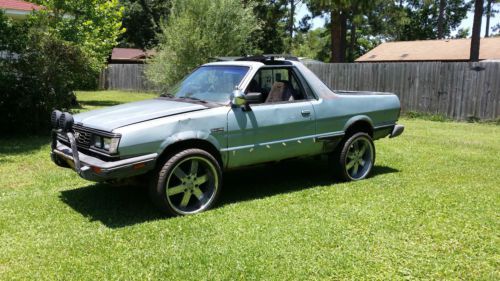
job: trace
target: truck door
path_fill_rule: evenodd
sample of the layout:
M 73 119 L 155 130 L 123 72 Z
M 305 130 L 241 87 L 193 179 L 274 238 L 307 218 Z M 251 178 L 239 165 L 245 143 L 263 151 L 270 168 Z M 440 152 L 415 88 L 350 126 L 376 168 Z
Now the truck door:
M 320 150 L 320 146 L 315 142 L 314 136 L 316 132 L 314 107 L 299 82 L 293 67 L 265 67 L 258 71 L 245 92 L 262 92 L 262 103 L 250 105 L 250 109 L 234 107 L 228 112 L 228 167 L 236 167 L 315 154 Z

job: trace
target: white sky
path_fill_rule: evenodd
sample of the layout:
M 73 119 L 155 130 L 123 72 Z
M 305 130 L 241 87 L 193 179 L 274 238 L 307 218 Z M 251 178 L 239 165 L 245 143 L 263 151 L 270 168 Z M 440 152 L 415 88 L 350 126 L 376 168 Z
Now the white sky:
M 472 32 L 473 18 L 473 12 L 469 12 L 466 19 L 464 19 L 459 28 L 451 33 L 454 35 L 458 29 L 463 28 L 469 27 L 469 31 Z M 296 23 L 297 23 L 306 15 L 310 13 L 306 5 L 301 3 L 297 6 Z M 325 22 L 325 18 L 316 17 L 318 18 L 313 19 L 312 28 L 315 29 L 323 26 Z M 500 15 L 495 16 L 497 17 L 492 17 L 490 21 L 490 34 L 491 32 L 491 27 L 492 27 L 500 23 Z M 486 25 L 486 19 L 487 18 L 483 17 L 482 27 L 482 31 L 481 36 L 483 37 L 485 33 Z

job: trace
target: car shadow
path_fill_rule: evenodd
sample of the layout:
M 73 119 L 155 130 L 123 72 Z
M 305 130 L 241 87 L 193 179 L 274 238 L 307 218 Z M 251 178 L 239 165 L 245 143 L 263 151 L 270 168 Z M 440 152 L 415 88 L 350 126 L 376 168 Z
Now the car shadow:
M 340 182 L 333 175 L 330 167 L 325 159 L 312 158 L 314 159 L 284 161 L 275 165 L 264 165 L 226 173 L 224 184 L 225 189 L 221 194 L 219 201 L 219 205 L 223 205 L 250 200 L 259 199 L 275 195 L 293 192 L 315 187 L 335 184 Z M 399 172 L 399 170 L 385 166 L 375 166 L 372 171 L 371 178 L 384 174 Z
M 224 181 L 224 189 L 219 200 L 219 206 L 267 197 L 280 194 L 293 192 L 324 185 L 330 185 L 338 182 L 332 177 L 325 160 L 312 160 L 288 161 L 273 165 L 265 165 L 227 172 Z M 158 211 L 149 200 L 147 189 L 143 186 L 134 185 L 117 187 L 106 184 L 95 184 L 84 187 L 61 192 L 60 199 L 76 211 L 80 213 L 91 221 L 98 221 L 110 228 L 119 228 L 164 218 L 165 216 Z M 383 174 L 399 172 L 398 170 L 384 166 L 375 166 L 372 173 L 372 178 Z

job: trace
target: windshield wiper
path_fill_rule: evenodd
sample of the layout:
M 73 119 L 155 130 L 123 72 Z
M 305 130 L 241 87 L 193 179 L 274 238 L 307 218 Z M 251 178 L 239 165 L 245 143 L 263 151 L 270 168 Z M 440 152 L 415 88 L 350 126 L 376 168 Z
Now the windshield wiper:
M 207 103 L 207 101 L 197 98 L 193 97 L 182 96 L 178 98 L 184 99 L 188 99 L 203 103 Z
M 160 94 L 160 97 L 174 98 L 175 96 L 173 94 L 166 92 L 164 92 Z

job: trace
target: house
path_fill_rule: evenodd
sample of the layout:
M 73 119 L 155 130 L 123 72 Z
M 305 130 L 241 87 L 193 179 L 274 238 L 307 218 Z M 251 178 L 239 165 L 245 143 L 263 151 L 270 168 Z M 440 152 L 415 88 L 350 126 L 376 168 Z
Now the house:
M 149 58 L 155 54 L 155 52 L 151 50 L 144 50 L 132 48 L 114 48 L 111 55 L 109 60 L 109 64 L 143 64 L 147 58 Z
M 381 62 L 412 62 L 435 61 L 460 62 L 469 61 L 470 53 L 471 39 L 452 39 L 448 40 L 436 40 L 414 41 L 390 42 L 383 43 L 356 60 L 358 63 Z M 500 60 L 500 37 L 494 37 L 490 38 L 482 38 L 480 45 L 480 60 Z
M 31 3 L 25 1 L 15 0 L 0 0 L 0 9 L 4 12 L 7 17 L 18 20 L 26 18 L 30 14 L 35 11 L 42 9 L 42 6 Z

